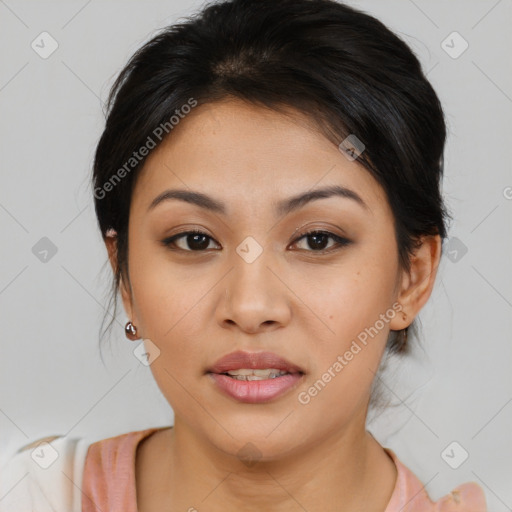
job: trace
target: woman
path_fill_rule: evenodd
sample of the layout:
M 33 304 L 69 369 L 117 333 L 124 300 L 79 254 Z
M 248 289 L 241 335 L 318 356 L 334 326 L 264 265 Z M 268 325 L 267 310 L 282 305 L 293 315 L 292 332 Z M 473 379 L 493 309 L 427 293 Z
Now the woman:
M 163 30 L 134 55 L 111 88 L 106 125 L 95 155 L 93 180 L 96 214 L 114 274 L 113 298 L 119 291 L 129 320 L 125 328 L 128 339 L 142 340 L 138 356 L 147 363 L 175 415 L 175 426 L 126 433 L 88 445 L 63 438 L 41 440 L 19 452 L 18 465 L 28 464 L 28 454 L 52 448 L 65 455 L 52 469 L 55 478 L 39 485 L 39 474 L 32 476 L 30 494 L 85 511 L 229 510 L 274 511 L 486 511 L 484 491 L 474 482 L 464 483 L 434 504 L 415 475 L 365 429 L 368 408 L 375 398 L 376 372 L 385 353 L 408 353 L 407 331 L 431 294 L 446 232 L 446 214 L 440 191 L 446 130 L 441 104 L 409 47 L 375 18 L 332 0 L 235 0 L 210 5 L 195 17 Z

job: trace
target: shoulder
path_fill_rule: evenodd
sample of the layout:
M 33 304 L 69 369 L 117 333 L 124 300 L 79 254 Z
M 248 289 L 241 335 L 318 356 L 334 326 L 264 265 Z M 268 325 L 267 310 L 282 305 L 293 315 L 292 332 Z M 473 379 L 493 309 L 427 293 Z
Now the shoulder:
M 137 448 L 141 441 L 157 431 L 167 427 L 154 427 L 146 429 L 128 432 L 96 441 L 89 446 L 85 468 L 86 478 L 87 481 L 98 480 L 102 478 L 102 475 L 124 474 L 130 477 L 128 469 L 132 469 L 132 463 L 134 462 Z
M 0 512 L 12 512 L 24 510 L 37 510 L 41 512 L 60 510 L 79 511 L 80 501 L 75 489 L 80 488 L 83 471 L 83 464 L 89 444 L 86 439 L 61 435 L 57 435 L 37 439 L 21 447 L 5 461 L 0 469 L 0 495 L 3 499 L 0 503 Z
M 424 486 L 412 471 L 405 466 L 391 449 L 385 447 L 385 450 L 395 463 L 397 470 L 397 483 L 386 511 L 387 512 L 488 512 L 486 502 L 485 494 L 480 485 L 475 482 L 463 483 L 436 501 L 431 500 Z
M 0 471 L 0 512 L 24 512 L 28 510 L 37 510 L 37 512 L 53 512 L 57 511 L 82 512 L 83 493 L 87 485 L 95 491 L 102 489 L 101 480 L 107 477 L 110 482 L 114 476 L 119 477 L 126 475 L 129 483 L 131 465 L 137 445 L 142 439 L 162 427 L 130 432 L 95 441 L 86 438 L 61 435 L 42 437 L 20 447 L 1 464 Z M 110 473 L 111 469 L 117 473 Z
M 145 429 L 126 433 L 98 441 L 90 445 L 85 463 L 82 488 L 83 494 L 83 508 L 84 512 L 96 510 L 123 510 L 127 512 L 136 511 L 136 480 L 135 473 L 137 448 L 142 441 L 158 431 L 170 427 L 153 427 Z

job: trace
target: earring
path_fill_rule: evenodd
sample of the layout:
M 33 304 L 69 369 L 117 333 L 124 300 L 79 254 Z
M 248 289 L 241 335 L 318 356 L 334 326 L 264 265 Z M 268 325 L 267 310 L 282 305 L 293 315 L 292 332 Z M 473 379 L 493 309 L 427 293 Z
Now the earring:
M 133 325 L 131 321 L 128 321 L 125 326 L 125 333 L 126 337 L 132 341 L 134 341 L 138 339 L 137 334 L 137 330 L 135 326 Z
M 408 327 L 410 326 L 406 326 L 401 332 L 400 348 L 400 352 L 401 351 L 405 350 L 407 344 L 408 336 Z M 407 318 L 407 314 L 406 313 L 402 311 L 402 315 L 404 322 Z
M 401 331 L 402 335 L 401 333 L 400 351 L 402 351 L 406 349 L 408 338 L 408 327 L 407 327 Z

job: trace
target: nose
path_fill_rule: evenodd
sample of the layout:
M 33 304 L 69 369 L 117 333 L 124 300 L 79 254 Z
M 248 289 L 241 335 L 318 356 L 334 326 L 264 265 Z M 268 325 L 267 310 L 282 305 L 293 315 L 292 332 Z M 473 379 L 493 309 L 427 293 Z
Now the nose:
M 287 286 L 276 265 L 272 265 L 269 258 L 264 257 L 265 250 L 256 260 L 250 263 L 237 256 L 234 260 L 234 266 L 225 278 L 223 292 L 217 308 L 217 320 L 223 328 L 238 329 L 246 333 L 254 334 L 281 328 L 289 323 L 291 315 L 290 307 L 292 293 Z

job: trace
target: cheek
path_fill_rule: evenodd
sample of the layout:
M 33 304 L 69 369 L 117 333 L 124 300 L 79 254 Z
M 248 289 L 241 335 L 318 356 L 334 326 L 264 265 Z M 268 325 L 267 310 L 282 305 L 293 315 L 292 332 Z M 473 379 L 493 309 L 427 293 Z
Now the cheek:
M 361 331 L 374 325 L 382 313 L 393 312 L 392 306 L 396 297 L 396 284 L 398 273 L 398 263 L 392 247 L 382 247 L 375 244 L 367 244 L 351 252 L 337 264 L 303 272 L 295 288 L 298 296 L 307 297 L 305 301 L 313 312 L 318 313 L 312 324 L 305 323 L 302 328 L 309 331 L 314 324 L 324 343 L 339 349 L 356 337 Z M 389 254 L 385 258 L 380 255 Z
M 316 403 L 339 403 L 349 407 L 354 405 L 367 394 L 379 364 L 389 333 L 389 322 L 396 315 L 395 293 L 398 266 L 395 249 L 382 242 L 361 247 L 344 260 L 342 264 L 324 273 L 319 273 L 302 287 L 300 293 L 308 298 L 307 305 L 321 317 L 312 323 L 305 322 L 301 329 L 310 334 L 306 350 L 314 356 L 311 360 L 312 381 L 322 380 L 318 384 L 318 396 L 323 396 Z M 317 391 L 311 389 L 313 396 Z M 385 258 L 380 254 L 388 254 Z
M 192 334 L 186 329 L 194 322 L 194 316 L 198 314 L 198 304 L 205 291 L 199 281 L 185 281 L 177 266 L 170 264 L 160 250 L 153 249 L 149 251 L 138 249 L 144 247 L 144 243 L 138 244 L 134 241 L 133 248 L 130 254 L 130 276 L 133 293 L 135 314 L 143 335 L 156 343 L 161 351 L 168 350 L 169 345 L 173 345 L 173 358 L 179 358 L 181 349 L 186 347 L 190 351 L 194 345 L 187 342 L 187 337 Z
M 200 406 L 195 407 L 194 402 L 186 391 L 193 388 L 189 385 L 201 374 L 202 368 L 198 363 L 203 361 L 205 335 L 201 335 L 201 317 L 205 315 L 202 305 L 201 299 L 211 287 L 205 280 L 189 281 L 183 279 L 183 274 L 177 273 L 174 266 L 165 263 L 165 258 L 156 258 L 146 254 L 133 254 L 133 269 L 130 273 L 134 299 L 134 306 L 144 337 L 150 339 L 159 349 L 159 356 L 151 363 L 150 368 L 156 383 L 173 409 L 191 420 L 200 416 L 204 413 Z
M 214 313 L 212 299 L 218 291 L 216 284 L 224 270 L 203 264 L 176 265 L 160 249 L 140 250 L 144 243 L 134 243 L 130 261 L 131 268 L 130 275 L 134 300 L 134 309 L 144 337 L 150 339 L 160 349 L 160 355 L 151 365 L 151 369 L 158 384 L 167 397 L 179 398 L 184 393 L 179 383 L 189 384 L 203 376 L 205 358 L 210 362 L 213 356 L 204 356 L 215 349 L 211 335 L 211 320 Z
M 370 396 L 371 387 L 379 366 L 389 333 L 389 321 L 382 321 L 380 315 L 390 311 L 394 313 L 390 305 L 392 287 L 365 277 L 362 271 L 358 279 L 339 280 L 344 286 L 324 295 L 318 305 L 324 304 L 329 326 L 333 332 L 322 329 L 329 334 L 320 338 L 312 335 L 305 352 L 312 353 L 310 373 L 306 383 L 297 393 L 298 407 L 318 429 L 335 428 L 348 422 L 360 411 L 364 411 Z

